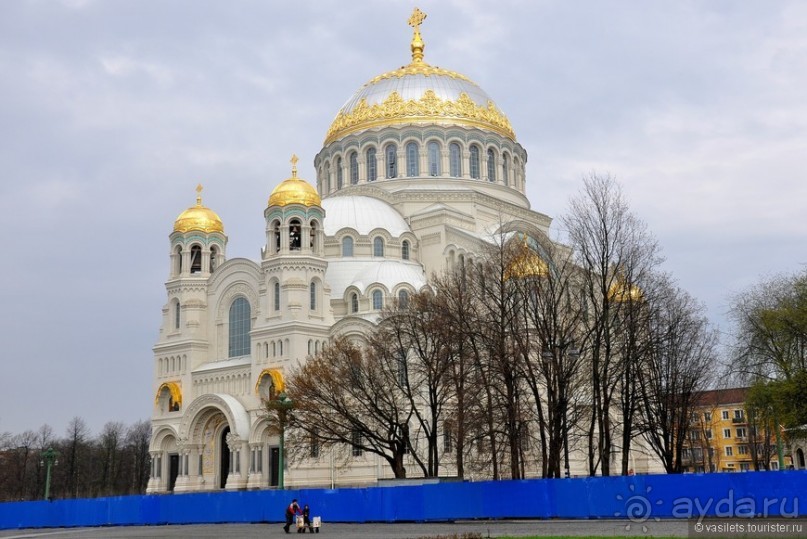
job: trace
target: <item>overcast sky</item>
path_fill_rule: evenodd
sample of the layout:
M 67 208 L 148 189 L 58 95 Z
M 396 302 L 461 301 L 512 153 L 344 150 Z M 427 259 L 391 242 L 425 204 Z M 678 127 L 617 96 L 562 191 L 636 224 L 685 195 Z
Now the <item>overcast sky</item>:
M 707 306 L 710 318 L 727 334 L 731 331 L 725 316 L 730 296 L 771 273 L 800 271 L 807 260 L 807 181 L 807 2 L 774 1 L 480 1 L 179 1 L 5 0 L 0 3 L 0 226 L 4 256 L 0 271 L 0 431 L 22 432 L 49 423 L 60 436 L 73 415 L 82 417 L 96 434 L 107 421 L 131 422 L 151 417 L 153 346 L 157 339 L 168 271 L 168 236 L 177 215 L 195 202 L 195 185 L 204 183 L 204 202 L 222 217 L 229 240 L 227 256 L 257 259 L 264 237 L 263 211 L 272 188 L 289 175 L 289 157 L 296 152 L 302 177 L 314 180 L 313 160 L 338 109 L 367 79 L 410 62 L 411 28 L 405 23 L 415 4 L 429 15 L 422 28 L 426 61 L 465 74 L 485 89 L 509 118 L 528 155 L 528 195 L 534 210 L 560 217 L 588 172 L 611 173 L 622 185 L 633 210 L 657 236 L 667 259 L 664 268 Z

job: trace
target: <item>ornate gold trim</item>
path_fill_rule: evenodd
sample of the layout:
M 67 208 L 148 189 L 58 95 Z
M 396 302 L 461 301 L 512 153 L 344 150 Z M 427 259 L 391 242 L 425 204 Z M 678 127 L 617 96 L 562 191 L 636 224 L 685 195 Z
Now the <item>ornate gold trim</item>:
M 161 384 L 157 391 L 155 398 L 155 405 L 159 404 L 159 399 L 163 389 L 167 389 L 169 391 L 171 398 L 176 405 L 181 405 L 182 401 L 182 395 L 179 382 L 166 382 Z
M 429 89 L 417 100 L 413 99 L 406 101 L 394 90 L 383 102 L 369 106 L 363 97 L 350 113 L 340 111 L 327 132 L 325 142 L 327 144 L 346 134 L 378 125 L 410 122 L 415 121 L 431 121 L 448 120 L 454 123 L 466 123 L 471 125 L 490 129 L 515 141 L 515 134 L 507 117 L 490 100 L 485 107 L 478 105 L 463 91 L 456 101 L 448 99 L 444 100 L 437 96 L 433 90 Z
M 262 381 L 265 376 L 269 376 L 272 380 L 275 392 L 280 393 L 285 390 L 285 386 L 282 374 L 279 370 L 275 369 L 264 369 L 259 375 L 255 387 L 255 393 L 259 394 L 260 385 Z

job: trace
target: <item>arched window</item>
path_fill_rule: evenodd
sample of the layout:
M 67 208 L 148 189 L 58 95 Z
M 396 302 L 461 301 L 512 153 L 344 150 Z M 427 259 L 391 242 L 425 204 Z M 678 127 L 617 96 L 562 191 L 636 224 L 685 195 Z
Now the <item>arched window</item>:
M 325 163 L 324 173 L 325 185 L 326 189 L 326 193 L 330 192 L 331 190 L 331 184 L 330 167 L 330 163 Z
M 350 178 L 350 182 L 353 186 L 358 183 L 359 176 L 358 159 L 358 155 L 355 151 L 350 153 L 349 158 Z
M 409 241 L 405 240 L 402 242 L 401 249 L 401 258 L 404 260 L 409 260 L 410 258 L 410 246 Z
M 509 155 L 505 153 L 502 157 L 502 180 L 505 185 L 510 185 L 509 159 Z
M 273 299 L 274 303 L 274 310 L 279 312 L 281 303 L 280 290 L 280 284 L 276 281 L 274 284 L 274 295 Z
M 209 272 L 213 273 L 216 268 L 218 252 L 217 246 L 212 246 L 210 251 Z
M 316 282 L 310 282 L 310 310 L 316 310 L 317 306 L 317 289 Z
M 488 181 L 492 182 L 496 182 L 496 156 L 495 151 L 490 147 L 487 152 L 487 169 Z
M 351 313 L 357 313 L 359 309 L 359 305 L 358 296 L 356 293 L 352 293 L 350 298 L 351 308 Z
M 480 179 L 480 160 L 479 147 L 475 145 L 472 145 L 469 150 L 470 154 L 470 174 L 471 178 L 476 179 Z
M 388 144 L 385 149 L 385 162 L 386 178 L 396 178 L 398 174 L 397 155 L 397 146 L 394 144 Z
M 428 152 L 428 171 L 430 176 L 437 176 L 441 175 L 440 148 L 438 143 L 434 141 L 429 142 L 427 148 Z
M 175 329 L 180 329 L 181 313 L 180 305 L 179 301 L 175 301 L 174 304 L 174 325 Z
M 455 177 L 461 177 L 462 173 L 461 148 L 459 144 L 454 142 L 449 145 L 450 174 L 450 176 Z
M 308 341 L 307 347 L 308 345 L 308 355 L 310 355 L 312 354 L 313 346 L 313 342 L 310 338 Z
M 190 270 L 191 274 L 199 273 L 202 269 L 202 251 L 200 245 L 195 245 L 191 247 L 191 263 Z
M 230 306 L 229 313 L 229 357 L 235 357 L 248 355 L 250 351 L 250 337 L 251 311 L 249 302 L 243 297 L 237 297 Z
M 182 250 L 182 246 L 178 245 L 175 250 L 176 259 L 175 272 L 176 274 L 180 274 L 182 271 L 182 259 L 183 255 Z
M 300 221 L 294 218 L 289 225 L 289 246 L 290 250 L 301 250 L 301 228 Z
M 274 221 L 272 226 L 272 230 L 274 245 L 274 252 L 279 252 L 281 243 L 280 238 L 280 225 L 279 221 Z
M 409 302 L 409 294 L 407 290 L 400 290 L 398 294 L 398 305 L 400 309 L 404 309 L 408 308 Z
M 376 149 L 372 147 L 367 149 L 366 156 L 367 181 L 376 181 L 377 177 L 377 172 Z
M 410 142 L 406 144 L 407 165 L 407 177 L 414 177 L 419 176 L 420 172 L 419 167 L 419 150 L 417 142 Z
M 353 257 L 353 247 L 354 245 L 353 238 L 349 236 L 343 238 L 342 243 L 342 257 Z
M 373 257 L 384 257 L 384 243 L 383 238 L 379 237 L 375 237 L 373 241 Z
M 309 225 L 309 247 L 313 252 L 315 249 L 317 237 L 317 220 L 312 220 Z
M 343 178 L 342 159 L 337 157 L 336 165 L 337 185 L 337 189 L 341 189 L 343 186 Z
M 375 290 L 372 294 L 373 310 L 381 310 L 383 307 L 383 293 L 379 290 Z

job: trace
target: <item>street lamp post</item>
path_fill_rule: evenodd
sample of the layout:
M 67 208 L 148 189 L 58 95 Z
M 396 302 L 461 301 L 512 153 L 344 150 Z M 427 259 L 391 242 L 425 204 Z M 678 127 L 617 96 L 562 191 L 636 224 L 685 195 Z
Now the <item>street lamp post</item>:
M 44 497 L 45 501 L 50 499 L 50 492 L 51 476 L 52 466 L 59 461 L 57 461 L 59 453 L 51 448 L 49 448 L 42 453 L 42 458 L 46 465 L 46 477 Z
M 279 433 L 280 440 L 279 442 L 278 463 L 279 467 L 278 486 L 279 489 L 284 489 L 284 483 L 285 435 L 285 431 L 288 411 L 293 407 L 293 401 L 284 393 L 280 393 L 275 400 L 270 402 L 270 407 L 278 411 Z

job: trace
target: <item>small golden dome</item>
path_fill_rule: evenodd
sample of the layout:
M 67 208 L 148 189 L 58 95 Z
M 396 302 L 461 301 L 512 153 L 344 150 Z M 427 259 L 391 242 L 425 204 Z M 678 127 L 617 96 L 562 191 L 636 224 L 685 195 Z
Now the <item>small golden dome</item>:
M 216 232 L 223 233 L 224 229 L 223 224 L 219 216 L 212 210 L 202 205 L 202 200 L 201 195 L 202 187 L 200 183 L 196 188 L 197 192 L 197 200 L 196 205 L 189 208 L 179 215 L 174 224 L 174 231 L 183 233 L 194 230 L 206 233 Z
M 617 277 L 617 280 L 609 287 L 608 296 L 610 300 L 618 303 L 629 302 L 639 302 L 643 300 L 643 294 L 640 288 L 635 285 L 628 286 L 626 280 L 622 277 Z
M 549 273 L 549 265 L 530 247 L 526 236 L 524 236 L 518 252 L 510 262 L 506 268 L 504 278 L 507 280 L 511 278 L 520 279 L 538 277 L 546 277 Z
M 300 204 L 306 206 L 321 206 L 321 198 L 315 188 L 303 179 L 297 177 L 297 169 L 296 164 L 298 160 L 297 156 L 293 155 L 291 160 L 292 166 L 292 176 L 279 184 L 272 192 L 269 198 L 268 206 L 284 206 L 292 204 Z

